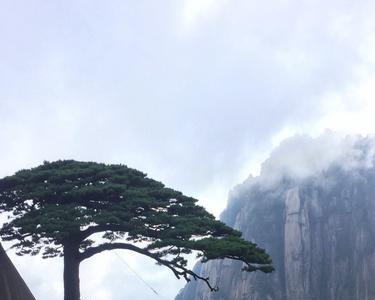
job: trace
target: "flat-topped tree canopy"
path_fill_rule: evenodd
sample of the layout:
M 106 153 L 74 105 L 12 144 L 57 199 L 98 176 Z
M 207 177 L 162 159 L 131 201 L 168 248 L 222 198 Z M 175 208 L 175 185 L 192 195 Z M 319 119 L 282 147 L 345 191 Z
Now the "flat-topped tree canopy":
M 202 207 L 196 204 L 198 200 L 166 187 L 162 183 L 149 178 L 143 173 L 123 165 L 109 165 L 92 162 L 80 162 L 72 160 L 46 162 L 42 165 L 28 170 L 21 170 L 14 175 L 0 179 L 0 209 L 11 213 L 13 218 L 1 228 L 0 234 L 4 240 L 17 240 L 15 246 L 20 254 L 36 254 L 41 251 L 44 257 L 65 256 L 65 268 L 72 258 L 77 263 L 105 250 L 118 249 L 127 249 L 143 254 L 170 268 L 176 276 L 189 280 L 189 275 L 205 280 L 211 289 L 216 289 L 209 284 L 208 278 L 202 278 L 186 267 L 187 261 L 182 255 L 197 251 L 204 261 L 215 259 L 230 258 L 242 261 L 246 271 L 260 270 L 264 272 L 272 271 L 271 260 L 263 249 L 258 248 L 256 244 L 243 240 L 240 233 L 217 220 Z M 94 245 L 93 234 L 101 233 L 106 242 Z

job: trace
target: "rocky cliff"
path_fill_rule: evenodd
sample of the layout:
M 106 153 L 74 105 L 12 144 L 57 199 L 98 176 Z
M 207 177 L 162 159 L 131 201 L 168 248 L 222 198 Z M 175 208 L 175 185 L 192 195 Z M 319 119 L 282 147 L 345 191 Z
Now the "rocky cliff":
M 210 262 L 205 264 L 197 264 L 196 271 L 207 276 L 221 288 L 217 293 L 211 293 L 203 282 L 191 281 L 177 296 L 177 300 L 366 300 L 375 299 L 375 222 L 375 169 L 369 161 L 369 148 L 361 143 L 356 143 L 356 161 L 362 161 L 350 167 L 345 167 L 336 160 L 320 170 L 298 178 L 291 176 L 282 176 L 270 184 L 258 178 L 252 178 L 236 188 L 231 194 L 227 209 L 223 213 L 221 217 L 226 223 L 237 228 L 243 232 L 245 238 L 256 242 L 271 254 L 276 271 L 271 274 L 241 272 L 241 264 L 227 260 Z
M 3 300 L 36 300 L 24 281 L 11 261 L 7 255 L 1 244 L 0 245 L 0 299 Z

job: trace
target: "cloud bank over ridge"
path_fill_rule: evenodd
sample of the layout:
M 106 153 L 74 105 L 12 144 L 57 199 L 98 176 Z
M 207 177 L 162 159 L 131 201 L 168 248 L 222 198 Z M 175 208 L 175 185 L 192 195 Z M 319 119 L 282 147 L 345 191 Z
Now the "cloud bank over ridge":
M 296 180 L 301 180 L 311 176 L 318 176 L 332 166 L 337 166 L 347 171 L 360 168 L 369 168 L 374 167 L 375 149 L 375 138 L 371 136 L 364 137 L 359 135 L 352 135 L 344 136 L 327 130 L 325 133 L 315 138 L 307 135 L 298 135 L 287 139 L 281 142 L 281 144 L 272 151 L 268 159 L 263 162 L 261 167 L 260 180 L 270 182 L 279 180 L 284 177 L 290 178 Z

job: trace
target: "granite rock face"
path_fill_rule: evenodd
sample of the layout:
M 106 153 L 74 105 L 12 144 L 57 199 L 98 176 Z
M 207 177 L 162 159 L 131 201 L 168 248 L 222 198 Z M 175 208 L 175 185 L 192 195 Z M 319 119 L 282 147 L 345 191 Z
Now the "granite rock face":
M 36 300 L 24 281 L 11 261 L 7 255 L 1 244 L 0 245 L 0 299 L 3 300 Z
M 302 180 L 282 179 L 277 184 L 265 185 L 259 181 L 252 179 L 237 187 L 231 194 L 227 208 L 220 217 L 228 224 L 242 231 L 245 238 L 254 241 L 268 251 L 273 259 L 276 271 L 271 274 L 241 272 L 241 263 L 228 260 L 210 262 L 196 265 L 196 271 L 203 275 L 210 277 L 211 281 L 219 286 L 220 290 L 214 293 L 210 292 L 203 282 L 191 281 L 179 294 L 176 300 L 371 300 L 375 298 L 375 168 L 361 168 L 346 170 L 336 166 L 328 169 L 316 176 L 310 176 Z

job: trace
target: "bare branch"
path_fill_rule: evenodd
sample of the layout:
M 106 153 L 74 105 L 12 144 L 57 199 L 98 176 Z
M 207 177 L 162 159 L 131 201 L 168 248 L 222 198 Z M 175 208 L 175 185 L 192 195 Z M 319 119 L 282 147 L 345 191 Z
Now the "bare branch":
M 82 261 L 91 257 L 96 254 L 100 253 L 104 251 L 118 249 L 130 250 L 149 257 L 155 260 L 158 264 L 163 265 L 170 269 L 179 280 L 182 276 L 188 283 L 191 279 L 189 276 L 196 280 L 199 279 L 204 281 L 207 285 L 211 291 L 217 291 L 218 287 L 212 286 L 209 281 L 209 277 L 205 277 L 201 276 L 193 271 L 188 269 L 183 265 L 176 262 L 170 261 L 162 258 L 157 254 L 151 252 L 144 249 L 131 244 L 123 243 L 106 243 L 101 245 L 94 247 L 87 248 L 80 256 L 80 260 Z

